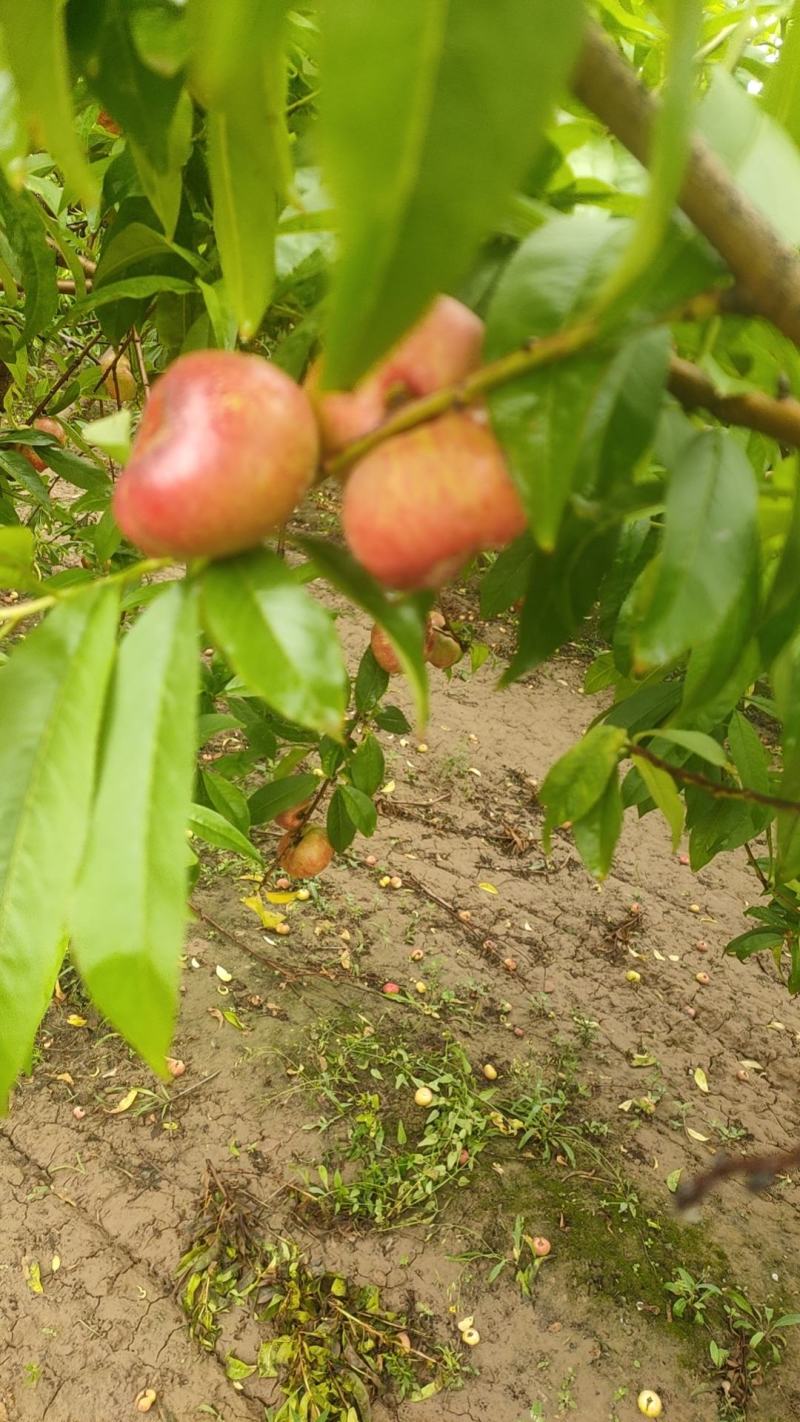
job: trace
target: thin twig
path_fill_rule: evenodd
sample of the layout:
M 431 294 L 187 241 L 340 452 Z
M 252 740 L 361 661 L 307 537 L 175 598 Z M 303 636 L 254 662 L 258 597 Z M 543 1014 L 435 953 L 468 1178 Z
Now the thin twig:
M 87 355 L 91 349 L 101 338 L 102 333 L 95 333 L 91 338 L 78 352 L 61 375 L 50 388 L 31 413 L 30 418 L 31 423 L 43 413 L 54 396 L 66 383 Z
M 675 780 L 696 786 L 704 790 L 714 798 L 735 800 L 758 804 L 779 810 L 800 813 L 800 802 L 761 792 L 748 787 L 739 787 L 717 782 L 699 772 L 690 771 L 672 764 L 640 744 L 628 745 L 627 753 L 632 759 L 639 758 L 666 772 Z
M 141 338 L 138 330 L 135 326 L 132 328 L 133 338 L 133 343 L 136 355 L 141 381 L 146 395 L 149 395 L 150 389 L 150 383 L 146 368 Z
M 667 386 L 686 409 L 703 407 L 725 424 L 745 427 L 769 435 L 783 445 L 800 447 L 800 400 L 792 398 L 773 399 L 759 391 L 727 396 L 719 393 L 704 372 L 688 361 L 673 355 L 670 362 Z

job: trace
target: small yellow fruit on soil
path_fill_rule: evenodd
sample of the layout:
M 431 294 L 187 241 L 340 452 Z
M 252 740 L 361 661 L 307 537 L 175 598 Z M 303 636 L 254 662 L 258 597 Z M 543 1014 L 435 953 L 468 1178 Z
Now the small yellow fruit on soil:
M 634 984 L 638 984 L 641 980 L 641 974 L 634 970 L 628 970 L 625 975 L 627 982 Z
M 304 902 L 309 900 L 311 896 L 310 890 L 306 888 L 302 888 L 298 890 L 296 895 L 297 899 Z
M 486 1063 L 483 1068 L 483 1074 L 486 1079 L 490 1081 L 497 1080 L 498 1074 L 496 1067 L 490 1063 Z
M 639 1410 L 645 1417 L 656 1418 L 661 1416 L 663 1409 L 661 1399 L 658 1394 L 646 1388 L 638 1395 L 637 1404 Z
M 477 1346 L 480 1342 L 480 1334 L 476 1329 L 472 1328 L 462 1334 L 462 1340 L 465 1345 L 471 1348 Z
M 426 983 L 423 981 L 416 981 L 415 988 L 418 994 L 424 995 L 428 990 Z
M 711 981 L 708 973 L 704 972 L 700 972 L 695 975 L 697 982 L 701 985 L 708 985 Z
M 389 887 L 391 882 L 390 876 L 385 875 L 380 878 L 379 882 L 379 886 L 383 888 Z
M 135 1406 L 137 1411 L 144 1414 L 149 1412 L 157 1400 L 157 1393 L 151 1388 L 140 1391 L 135 1400 Z
M 389 883 L 390 887 L 394 890 L 400 890 L 403 886 L 403 880 L 398 876 L 391 876 Z
M 433 1093 L 428 1087 L 422 1086 L 417 1089 L 414 1098 L 415 1104 L 420 1107 L 425 1108 L 430 1107 L 433 1103 L 434 1098 Z
M 276 933 L 281 936 L 286 936 L 290 934 L 291 930 L 289 924 L 285 922 L 281 922 L 276 927 Z

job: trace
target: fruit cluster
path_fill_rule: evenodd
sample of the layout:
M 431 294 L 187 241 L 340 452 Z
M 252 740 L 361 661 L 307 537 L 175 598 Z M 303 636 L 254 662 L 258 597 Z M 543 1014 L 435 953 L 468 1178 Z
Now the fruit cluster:
M 325 392 L 320 361 L 310 369 L 304 389 L 260 356 L 224 351 L 195 352 L 179 358 L 155 386 L 145 408 L 128 465 L 117 486 L 114 507 L 120 528 L 143 553 L 183 558 L 227 556 L 253 546 L 287 519 L 314 481 L 319 463 L 380 426 L 399 404 L 461 380 L 479 365 L 483 334 L 482 321 L 459 302 L 443 295 L 393 351 L 350 392 Z M 502 547 L 523 530 L 526 518 L 501 450 L 489 428 L 484 408 L 456 409 L 378 443 L 355 464 L 345 483 L 342 512 L 343 533 L 353 554 L 380 583 L 398 590 L 438 588 L 479 551 Z M 432 662 L 446 666 L 453 649 L 443 646 L 434 627 Z

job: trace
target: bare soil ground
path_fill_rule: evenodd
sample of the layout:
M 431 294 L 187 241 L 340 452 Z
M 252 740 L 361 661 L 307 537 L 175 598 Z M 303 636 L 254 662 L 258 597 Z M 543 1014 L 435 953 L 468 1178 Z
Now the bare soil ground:
M 784 1178 L 761 1197 L 728 1183 L 693 1226 L 675 1219 L 666 1179 L 679 1169 L 689 1176 L 735 1136 L 748 1151 L 789 1146 L 800 1134 L 797 1069 L 800 1017 L 770 962 L 743 966 L 722 955 L 756 886 L 740 855 L 727 856 L 695 877 L 670 850 L 666 828 L 653 816 L 628 824 L 616 868 L 601 888 L 590 880 L 565 833 L 545 861 L 534 784 L 597 710 L 580 693 L 584 662 L 577 653 L 500 695 L 492 658 L 478 674 L 436 679 L 427 738 L 386 739 L 388 779 L 377 835 L 326 872 L 308 902 L 293 905 L 288 938 L 267 934 L 241 901 L 252 889 L 240 862 L 210 858 L 196 901 L 204 914 L 190 929 L 175 1052 L 187 1069 L 165 1092 L 87 1006 L 68 971 L 44 1025 L 34 1071 L 20 1086 L 0 1133 L 0 1414 L 8 1422 L 101 1422 L 133 1415 L 141 1388 L 157 1393 L 151 1413 L 167 1422 L 256 1422 L 279 1397 L 274 1383 L 250 1375 L 234 1387 L 224 1365 L 229 1354 L 253 1363 L 261 1334 L 245 1306 L 225 1313 L 215 1347 L 205 1352 L 188 1336 L 175 1276 L 209 1178 L 206 1169 L 257 1204 L 265 1235 L 296 1240 L 311 1264 L 381 1288 L 385 1305 L 405 1312 L 413 1336 L 452 1346 L 463 1358 L 462 1387 L 418 1402 L 379 1399 L 375 1417 L 525 1422 L 529 1418 L 634 1419 L 639 1388 L 657 1389 L 669 1422 L 744 1416 L 782 1422 L 800 1411 L 800 1336 L 790 1331 L 785 1357 L 746 1398 L 733 1357 L 720 1371 L 709 1362 L 708 1333 L 674 1319 L 665 1285 L 681 1267 L 783 1311 L 799 1303 L 800 1181 Z M 567 1134 L 522 1148 L 498 1128 L 421 1222 L 380 1228 L 345 1214 L 324 1215 L 304 1198 L 302 1167 L 345 1160 L 349 1117 L 322 1133 L 319 1118 L 336 1114 L 319 1081 L 335 1081 L 334 1063 L 319 1041 L 367 1037 L 422 1062 L 449 1043 L 460 1044 L 475 1071 L 475 1095 L 487 1110 L 541 1077 L 563 1096 Z M 530 1234 L 548 1236 L 554 1248 L 526 1299 L 508 1267 L 490 1284 L 492 1261 L 510 1253 L 513 1222 L 520 1213 Z M 426 1119 L 407 1088 L 372 1078 L 380 1111 L 399 1112 L 412 1139 Z M 456 1321 L 472 1313 L 482 1341 L 473 1351 L 460 1348 Z M 343 618 L 343 636 L 355 661 L 366 640 L 365 626 Z M 404 881 L 397 891 L 378 885 L 387 871 Z M 388 979 L 404 990 L 391 1001 L 380 990 Z M 499 1071 L 491 1088 L 481 1073 L 486 1061 Z M 485 637 L 500 643 L 507 631 L 495 625 Z

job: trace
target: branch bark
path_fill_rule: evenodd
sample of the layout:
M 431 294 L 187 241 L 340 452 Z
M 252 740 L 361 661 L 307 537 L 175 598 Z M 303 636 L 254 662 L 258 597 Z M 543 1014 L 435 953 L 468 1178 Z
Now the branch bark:
M 758 391 L 728 397 L 718 392 L 710 379 L 695 365 L 674 355 L 670 362 L 667 386 L 684 407 L 689 410 L 701 407 L 713 414 L 723 423 L 752 429 L 770 436 L 783 445 L 800 447 L 800 401 L 793 398 L 774 399 Z
M 702 138 L 694 137 L 679 203 L 687 215 L 723 258 L 756 311 L 794 342 L 800 345 L 800 255 L 786 244 L 767 219 L 735 185 L 727 170 Z M 597 24 L 589 23 L 572 86 L 576 95 L 641 163 L 647 165 L 654 118 L 659 102 L 639 83 L 638 78 Z

